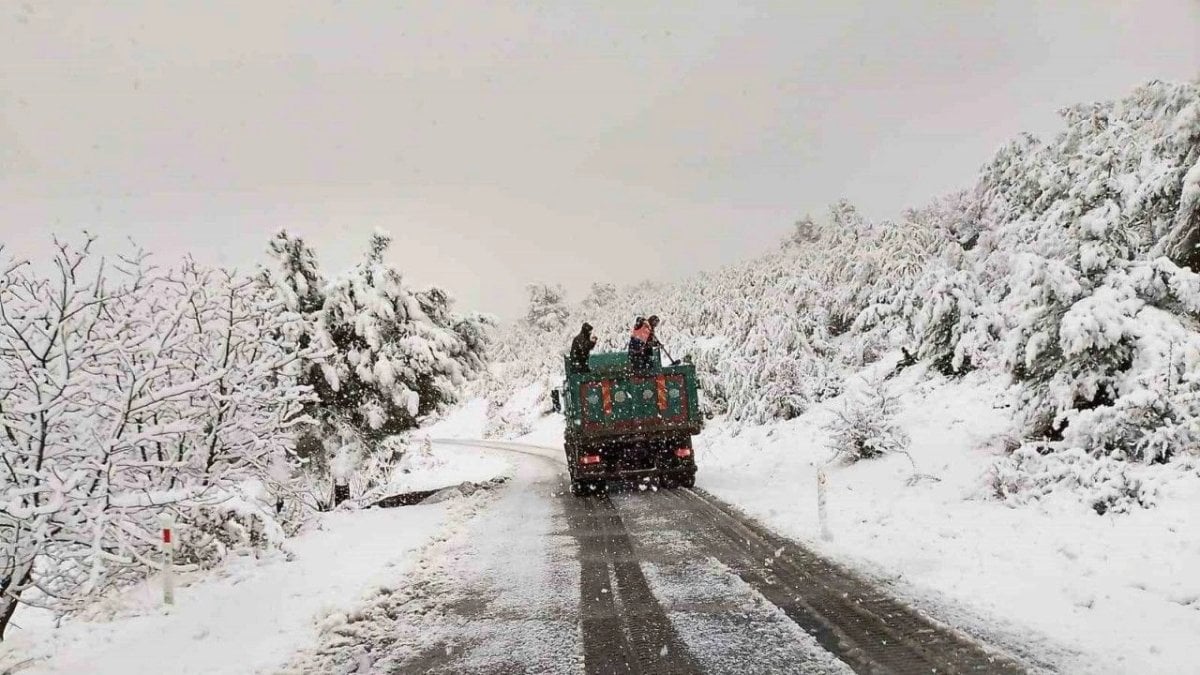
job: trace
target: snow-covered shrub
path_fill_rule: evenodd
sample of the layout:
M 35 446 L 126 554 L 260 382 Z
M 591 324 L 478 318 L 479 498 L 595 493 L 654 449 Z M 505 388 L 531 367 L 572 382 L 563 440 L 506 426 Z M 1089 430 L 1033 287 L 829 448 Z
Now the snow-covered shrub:
M 1155 502 L 1157 488 L 1151 475 L 1126 462 L 1106 456 L 1094 456 L 1079 448 L 1062 448 L 1032 443 L 1021 446 L 1009 456 L 995 462 L 991 467 L 989 485 L 993 496 L 1014 505 L 1026 504 L 1062 491 L 1075 492 L 1099 514 L 1128 512 L 1131 508 L 1152 506 Z
M 894 452 L 905 451 L 911 441 L 895 419 L 900 409 L 900 401 L 883 380 L 874 380 L 864 390 L 851 397 L 835 415 L 825 428 L 830 433 L 829 446 L 840 456 L 851 462 L 874 458 Z

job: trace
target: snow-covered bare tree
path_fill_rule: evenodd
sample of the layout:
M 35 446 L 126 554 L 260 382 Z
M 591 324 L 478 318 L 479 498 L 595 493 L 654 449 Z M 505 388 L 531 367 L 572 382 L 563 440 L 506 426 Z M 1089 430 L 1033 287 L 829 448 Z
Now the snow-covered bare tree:
M 0 455 L 0 632 L 23 599 L 66 610 L 82 599 L 141 578 L 158 567 L 153 557 L 159 513 L 172 512 L 196 534 L 184 542 L 193 562 L 207 563 L 220 557 L 206 536 L 253 522 L 261 536 L 282 530 L 268 506 L 290 476 L 289 451 L 307 392 L 295 382 L 296 353 L 278 348 L 273 337 L 283 330 L 278 309 L 262 302 L 251 280 L 189 264 L 174 272 L 152 268 L 142 253 L 106 263 L 91 254 L 89 240 L 79 247 L 58 243 L 51 276 L 39 276 L 26 264 L 7 263 L 0 277 Z

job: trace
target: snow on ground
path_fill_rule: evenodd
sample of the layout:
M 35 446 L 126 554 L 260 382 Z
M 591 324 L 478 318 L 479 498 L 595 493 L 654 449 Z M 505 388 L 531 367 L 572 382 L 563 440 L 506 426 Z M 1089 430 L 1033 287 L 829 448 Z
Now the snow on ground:
M 529 432 L 514 439 L 517 442 L 551 448 L 562 449 L 565 424 L 564 418 L 560 415 L 551 415 L 534 424 Z M 566 459 L 561 453 L 559 457 Z
M 380 496 L 387 496 L 423 490 L 434 490 L 467 482 L 480 483 L 494 478 L 508 476 L 512 473 L 511 458 L 495 452 L 473 447 L 431 443 L 428 447 L 419 441 L 408 449 L 408 451 L 391 472 L 386 487 L 375 490 L 373 494 Z
M 376 589 L 402 586 L 415 553 L 444 528 L 450 503 L 322 514 L 313 528 L 286 544 L 291 560 L 282 555 L 237 559 L 215 571 L 180 578 L 176 606 L 168 613 L 161 608 L 161 587 L 157 581 L 134 588 L 96 609 L 97 620 L 69 619 L 56 629 L 49 613 L 27 608 L 19 611 L 9 639 L 0 650 L 0 668 L 23 662 L 23 673 L 97 673 L 162 672 L 195 673 L 249 673 L 275 670 L 297 650 L 314 644 L 323 625 L 356 608 Z M 512 475 L 513 459 L 505 454 L 476 448 L 422 443 L 423 438 L 480 438 L 487 419 L 487 403 L 483 400 L 471 402 L 421 431 L 394 471 L 383 495 L 432 489 Z
M 184 575 L 177 582 L 176 605 L 168 611 L 161 606 L 161 583 L 158 578 L 102 602 L 84 617 L 69 618 L 56 628 L 49 612 L 21 607 L 0 650 L 0 673 L 18 665 L 21 673 L 248 673 L 277 671 L 296 651 L 314 644 L 326 626 L 338 623 L 380 589 L 404 587 L 415 557 L 450 521 L 466 519 L 454 501 L 392 509 L 351 510 L 320 514 L 307 531 L 285 543 L 286 554 L 237 558 L 215 570 Z M 507 454 L 470 447 L 421 443 L 424 438 L 480 438 L 489 415 L 486 400 L 471 401 L 419 432 L 382 492 L 394 494 L 488 480 L 513 473 L 513 458 Z
M 912 439 L 910 453 L 848 465 L 832 463 L 824 428 L 846 397 L 831 400 L 788 422 L 739 428 L 715 422 L 697 440 L 698 486 L 739 507 L 766 525 L 874 577 L 933 614 L 1035 659 L 1072 673 L 1200 672 L 1200 542 L 1195 513 L 1200 513 L 1200 478 L 1182 478 L 1164 487 L 1156 508 L 1102 517 L 1070 493 L 1017 509 L 988 497 L 988 466 L 1002 451 L 995 438 L 1009 430 L 1011 415 L 1001 384 L 978 375 L 950 382 L 911 368 L 890 382 L 905 404 L 899 420 Z M 544 416 L 519 440 L 536 445 L 561 447 L 562 417 Z M 817 469 L 827 469 L 830 542 L 820 540 L 816 505 Z M 915 473 L 935 477 L 911 481 Z
M 386 481 L 356 498 L 358 503 L 366 507 L 388 497 L 405 493 L 439 489 L 459 485 L 466 482 L 481 483 L 492 479 L 511 475 L 513 468 L 510 457 L 466 445 L 443 444 L 437 441 L 449 439 L 478 439 L 483 436 L 488 417 L 488 402 L 478 398 L 454 410 L 403 438 L 403 454 L 397 462 L 389 468 Z
M 342 672 L 407 672 L 495 673 L 579 671 L 580 667 L 578 567 L 574 543 L 555 499 L 572 499 L 561 492 L 560 464 L 527 454 L 489 451 L 512 456 L 513 481 L 491 492 L 477 517 L 452 523 L 423 553 L 407 585 L 394 593 L 379 594 L 358 610 L 329 623 L 320 640 L 295 656 L 284 672 L 300 674 Z
M 838 399 L 787 422 L 739 431 L 717 425 L 697 442 L 698 486 L 736 505 L 775 529 L 893 584 L 900 592 L 944 617 L 965 608 L 957 617 L 966 624 L 987 621 L 990 634 L 1051 660 L 1068 672 L 1200 672 L 1200 532 L 1194 523 L 1200 504 L 1200 480 L 1182 479 L 1168 486 L 1158 508 L 1102 517 L 1070 495 L 1017 509 L 987 498 L 989 461 L 999 451 L 992 440 L 1007 429 L 1010 412 L 1000 406 L 1002 389 L 978 377 L 950 383 L 940 380 L 920 382 L 915 371 L 895 382 L 906 403 L 900 421 L 912 438 L 911 461 L 902 455 L 846 466 L 839 463 L 827 466 L 830 542 L 820 540 L 817 513 L 817 470 L 831 458 L 823 427 L 840 403 Z M 915 462 L 917 471 L 937 477 L 910 484 Z
M 489 420 L 489 402 L 484 398 L 477 398 L 471 400 L 447 413 L 444 417 L 420 429 L 416 436 L 435 439 L 479 439 L 483 437 Z
M 35 659 L 22 673 L 88 673 L 92 675 L 165 672 L 213 675 L 273 672 L 300 648 L 314 643 L 324 622 L 335 621 L 377 589 L 402 585 L 417 552 L 443 528 L 452 513 L 454 501 L 434 505 L 321 514 L 318 527 L 287 542 L 292 560 L 278 554 L 261 560 L 250 557 L 237 560 L 206 576 L 180 580 L 175 606 L 168 611 L 161 607 L 161 588 L 157 582 L 137 587 L 115 599 L 105 609 L 118 616 L 111 620 L 68 619 L 56 630 L 47 614 L 25 608 L 15 615 L 21 629 L 13 629 L 0 654 L 0 666 Z

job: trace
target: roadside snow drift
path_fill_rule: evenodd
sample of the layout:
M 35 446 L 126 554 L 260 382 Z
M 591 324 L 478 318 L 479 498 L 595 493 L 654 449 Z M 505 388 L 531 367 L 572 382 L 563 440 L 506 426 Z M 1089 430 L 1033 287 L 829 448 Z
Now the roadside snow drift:
M 1009 413 L 997 383 L 978 376 L 959 381 L 922 381 L 920 372 L 899 376 L 892 388 L 903 393 L 904 407 L 897 420 L 912 441 L 909 453 L 849 464 L 831 461 L 826 425 L 843 401 L 834 399 L 791 421 L 758 427 L 714 427 L 697 442 L 698 486 L 740 507 L 771 528 L 871 574 L 934 615 L 1067 672 L 1196 672 L 1200 649 L 1200 533 L 1195 524 L 1200 508 L 1200 478 L 1185 474 L 1161 487 L 1162 503 L 1153 509 L 1103 517 L 1069 493 L 1015 508 L 994 498 L 990 466 L 1003 452 L 996 437 L 1008 428 Z M 817 507 L 817 471 L 823 467 L 827 476 L 828 525 L 833 541 L 821 541 Z
M 48 614 L 26 609 L 18 615 L 19 628 L 14 628 L 0 655 L 0 670 L 31 658 L 33 662 L 22 673 L 56 674 L 127 675 L 134 673 L 164 673 L 216 675 L 273 672 L 298 650 L 316 642 L 322 625 L 339 618 L 364 602 L 374 589 L 402 586 L 416 553 L 443 528 L 454 502 L 396 509 L 338 512 L 321 515 L 318 527 L 288 542 L 291 561 L 278 554 L 264 559 L 249 557 L 236 560 L 204 578 L 182 580 L 173 609 L 161 608 L 161 587 L 152 582 L 135 588 L 97 608 L 96 615 L 111 615 L 116 618 L 70 619 L 55 629 Z

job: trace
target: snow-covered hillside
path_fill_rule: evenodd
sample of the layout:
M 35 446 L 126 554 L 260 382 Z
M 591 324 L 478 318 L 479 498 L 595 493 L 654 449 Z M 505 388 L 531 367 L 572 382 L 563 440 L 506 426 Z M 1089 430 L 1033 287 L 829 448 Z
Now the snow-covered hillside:
M 672 284 L 645 283 L 623 289 L 599 283 L 579 302 L 567 304 L 560 288 L 536 284 L 526 319 L 503 329 L 484 394 L 501 404 L 530 383 L 545 383 L 545 396 L 561 368 L 561 354 L 583 320 L 596 326 L 601 348 L 622 349 L 634 316 L 655 313 L 664 318 L 660 332 L 673 356 L 694 358 L 702 380 L 708 413 L 737 424 L 757 424 L 793 418 L 844 390 L 846 378 L 888 353 L 905 354 L 900 369 L 920 360 L 952 378 L 977 370 L 998 381 L 1011 382 L 1010 457 L 1003 459 L 1003 499 L 1024 503 L 1060 486 L 1078 487 L 1099 512 L 1154 504 L 1154 480 L 1132 480 L 1121 467 L 1132 463 L 1183 471 L 1200 433 L 1200 354 L 1200 277 L 1192 269 L 1196 232 L 1200 227 L 1200 85 L 1154 82 L 1115 102 L 1082 105 L 1063 111 L 1064 132 L 1044 142 L 1025 136 L 1005 146 L 983 169 L 974 187 L 905 213 L 899 221 L 870 222 L 845 201 L 834 205 L 825 219 L 803 218 L 780 249 L 757 259 Z

